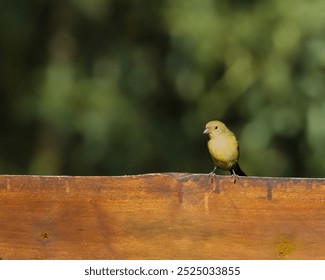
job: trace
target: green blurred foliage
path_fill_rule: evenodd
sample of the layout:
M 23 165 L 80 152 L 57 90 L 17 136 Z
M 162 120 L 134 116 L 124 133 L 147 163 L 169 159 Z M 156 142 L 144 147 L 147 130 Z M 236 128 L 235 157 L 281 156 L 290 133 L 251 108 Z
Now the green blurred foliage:
M 213 119 L 223 120 L 236 134 L 241 146 L 241 166 L 249 175 L 264 176 L 324 176 L 325 157 L 325 2 L 318 0 L 245 0 L 187 0 L 182 1 L 160 0 L 153 1 L 135 0 L 76 0 L 66 1 L 19 0 L 0 2 L 0 129 L 0 172 L 14 174 L 120 175 L 154 172 L 210 172 L 212 168 L 206 145 L 207 138 L 202 134 L 206 122 Z

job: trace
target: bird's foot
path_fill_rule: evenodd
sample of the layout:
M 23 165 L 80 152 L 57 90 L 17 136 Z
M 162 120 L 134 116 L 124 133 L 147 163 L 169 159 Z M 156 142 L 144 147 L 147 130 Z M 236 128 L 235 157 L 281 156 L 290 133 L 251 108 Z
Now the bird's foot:
M 208 175 L 210 178 L 212 184 L 214 180 L 216 176 L 216 174 L 214 172 L 214 171 L 210 172 Z
M 217 168 L 216 165 L 211 172 L 209 174 L 210 178 L 212 175 L 213 177 L 217 175 L 214 173 Z
M 234 183 L 235 185 L 236 181 L 240 179 L 240 178 L 241 177 L 236 174 L 234 172 L 231 176 L 232 179 L 233 177 L 234 181 Z

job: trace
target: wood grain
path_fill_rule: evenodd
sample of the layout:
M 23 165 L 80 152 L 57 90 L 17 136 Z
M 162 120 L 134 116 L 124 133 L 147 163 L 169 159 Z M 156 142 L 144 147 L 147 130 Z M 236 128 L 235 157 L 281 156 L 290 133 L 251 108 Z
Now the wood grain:
M 268 178 L 242 178 L 234 184 L 229 176 L 216 176 L 213 181 L 206 175 L 198 174 L 166 173 L 116 177 L 17 176 L 0 176 L 0 259 L 325 259 L 325 179 Z

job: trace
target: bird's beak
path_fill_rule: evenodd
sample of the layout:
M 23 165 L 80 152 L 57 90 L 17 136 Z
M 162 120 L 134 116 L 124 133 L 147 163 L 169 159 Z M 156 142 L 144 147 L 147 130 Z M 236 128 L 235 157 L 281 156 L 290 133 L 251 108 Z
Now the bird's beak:
M 203 133 L 204 134 L 209 134 L 210 133 L 210 129 L 208 128 L 206 128 Z

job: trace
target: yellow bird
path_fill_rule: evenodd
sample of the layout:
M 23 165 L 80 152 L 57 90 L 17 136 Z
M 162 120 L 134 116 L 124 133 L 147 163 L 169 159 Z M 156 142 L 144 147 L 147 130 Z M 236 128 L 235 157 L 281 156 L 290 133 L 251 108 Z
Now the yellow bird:
M 215 169 L 219 168 L 223 170 L 228 170 L 234 177 L 234 184 L 239 176 L 247 176 L 241 169 L 238 163 L 239 157 L 239 145 L 237 140 L 234 134 L 227 128 L 225 124 L 219 121 L 215 120 L 207 123 L 205 129 L 203 133 L 209 135 L 208 148 L 209 152 L 214 163 L 214 168 L 210 174 L 210 175 L 214 175 Z

